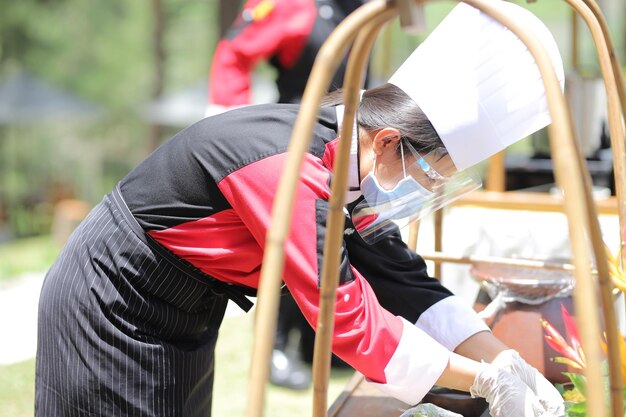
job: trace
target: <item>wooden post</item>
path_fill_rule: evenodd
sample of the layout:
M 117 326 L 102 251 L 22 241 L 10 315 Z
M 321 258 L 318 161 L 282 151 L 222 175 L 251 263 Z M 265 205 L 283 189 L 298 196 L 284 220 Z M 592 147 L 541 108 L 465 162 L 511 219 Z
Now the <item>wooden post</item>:
M 502 192 L 506 190 L 505 181 L 505 151 L 501 151 L 491 157 L 488 164 L 486 181 L 485 188 L 489 191 L 498 191 Z

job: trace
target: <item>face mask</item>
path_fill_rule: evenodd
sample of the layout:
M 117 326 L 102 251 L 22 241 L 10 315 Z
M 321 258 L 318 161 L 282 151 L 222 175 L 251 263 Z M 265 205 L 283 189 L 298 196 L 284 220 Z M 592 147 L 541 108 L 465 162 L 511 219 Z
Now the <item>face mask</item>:
M 443 148 L 436 148 L 423 157 L 408 143 L 401 142 L 401 151 L 403 167 L 402 175 L 393 189 L 387 190 L 381 186 L 375 174 L 375 169 L 362 180 L 360 186 L 364 198 L 352 210 L 351 219 L 356 231 L 366 243 L 372 244 L 390 234 L 396 232 L 400 228 L 437 210 L 480 186 L 480 177 L 468 171 L 455 172 L 446 165 L 449 161 L 445 158 L 447 151 Z M 413 162 L 405 167 L 404 150 L 405 146 L 411 154 Z M 440 172 L 448 172 L 447 176 L 442 176 Z M 431 167 L 431 163 L 438 164 Z
M 417 212 L 422 205 L 434 194 L 423 186 L 411 176 L 406 174 L 404 159 L 403 145 L 401 143 L 401 155 L 403 167 L 404 178 L 399 181 L 392 189 L 387 190 L 382 187 L 375 175 L 375 169 L 367 175 L 362 181 L 360 186 L 363 196 L 371 206 L 374 206 L 385 212 L 388 218 L 393 219 L 401 219 L 409 216 Z

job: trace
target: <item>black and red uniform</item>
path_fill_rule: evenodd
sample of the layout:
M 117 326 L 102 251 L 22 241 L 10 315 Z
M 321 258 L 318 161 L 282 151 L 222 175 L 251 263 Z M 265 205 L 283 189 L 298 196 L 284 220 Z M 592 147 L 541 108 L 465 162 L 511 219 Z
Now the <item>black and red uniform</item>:
M 213 381 L 213 350 L 229 293 L 233 299 L 258 287 L 265 241 L 273 202 L 299 106 L 285 103 L 245 107 L 205 119 L 172 137 L 132 171 L 92 212 L 75 232 L 47 276 L 41 294 L 37 370 L 37 414 L 46 417 L 75 415 L 176 416 L 208 415 Z M 347 215 L 336 301 L 333 352 L 388 393 L 408 403 L 417 403 L 435 382 L 447 364 L 450 351 L 469 336 L 487 328 L 464 303 L 427 275 L 424 261 L 407 247 L 396 233 L 371 246 L 364 243 L 353 228 Z M 338 132 L 337 108 L 322 108 L 301 171 L 294 206 L 293 222 L 285 246 L 284 282 L 309 322 L 314 326 L 318 317 L 319 285 L 333 165 Z
M 225 108 L 251 103 L 251 76 L 258 61 L 266 61 L 276 69 L 275 83 L 279 94 L 278 103 L 296 103 L 300 101 L 317 54 L 325 41 L 340 22 L 364 2 L 363 0 L 251 0 L 246 2 L 240 13 L 216 48 L 209 78 L 209 107 L 206 114 L 212 114 Z M 291 331 L 296 329 L 300 336 L 299 350 L 302 359 L 312 362 L 314 335 L 292 298 L 287 294 L 281 297 L 274 349 L 286 352 Z M 343 58 L 329 86 L 329 92 L 342 86 L 347 60 Z M 288 381 L 280 380 L 271 372 L 273 382 L 283 385 L 290 386 Z M 302 373 L 295 372 L 298 362 L 288 367 L 294 370 L 296 379 L 301 380 Z M 274 360 L 272 371 L 285 376 L 285 371 L 278 371 Z M 334 356 L 333 363 L 340 363 Z M 210 105 L 218 105 L 217 110 Z
M 277 71 L 276 83 L 281 103 L 295 103 L 300 101 L 310 72 L 317 54 L 326 39 L 341 21 L 364 2 L 363 0 L 249 0 L 216 48 L 211 67 L 209 82 L 210 103 L 225 106 L 237 106 L 251 103 L 251 75 L 257 63 L 261 61 L 268 61 Z M 335 90 L 343 85 L 346 61 L 340 64 L 330 85 L 330 90 Z

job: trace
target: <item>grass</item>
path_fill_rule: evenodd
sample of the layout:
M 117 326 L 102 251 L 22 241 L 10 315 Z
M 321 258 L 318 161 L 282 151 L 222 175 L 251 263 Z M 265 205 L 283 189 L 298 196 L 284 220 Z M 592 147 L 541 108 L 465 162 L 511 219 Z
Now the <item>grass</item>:
M 253 323 L 253 314 L 229 317 L 224 320 L 216 349 L 216 375 L 213 400 L 213 415 L 217 417 L 238 417 L 245 414 L 246 398 L 252 341 Z M 34 412 L 34 378 L 35 368 L 34 359 L 8 366 L 0 366 L 0 417 L 32 417 Z M 265 415 L 275 417 L 299 416 L 303 417 L 312 416 L 312 387 L 305 391 L 294 391 L 269 385 L 267 390 Z M 329 407 L 340 393 L 352 374 L 351 370 L 332 370 L 328 398 Z
M 248 376 L 252 344 L 253 322 L 253 313 L 243 316 L 226 319 L 222 326 L 217 348 L 216 376 L 214 394 L 213 415 L 217 417 L 245 416 L 246 396 L 248 385 Z M 304 391 L 295 391 L 268 385 L 265 415 L 275 417 L 299 416 L 303 417 L 312 416 L 312 387 Z M 354 371 L 348 370 L 333 370 L 329 383 L 328 401 L 330 406 L 334 400 L 341 392 Z
M 32 417 L 34 412 L 33 402 L 34 396 L 34 385 L 35 363 L 34 359 L 7 366 L 0 366 L 0 417 Z M 7 339 L 5 338 L 5 344 Z
M 53 242 L 50 235 L 21 239 L 0 245 L 0 282 L 5 282 L 13 280 L 27 272 L 34 272 L 47 270 L 53 262 L 60 250 L 60 246 Z

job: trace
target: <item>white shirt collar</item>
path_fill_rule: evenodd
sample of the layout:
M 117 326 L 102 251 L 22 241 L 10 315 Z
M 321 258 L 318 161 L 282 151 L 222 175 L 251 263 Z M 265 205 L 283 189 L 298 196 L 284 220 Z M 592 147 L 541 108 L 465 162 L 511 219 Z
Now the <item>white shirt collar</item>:
M 356 118 L 355 116 L 352 134 L 350 152 L 349 158 L 348 189 L 346 196 L 346 204 L 354 201 L 361 196 L 358 154 L 358 135 Z M 345 108 L 342 104 L 335 107 L 337 116 L 338 126 L 338 133 L 340 134 L 343 121 L 344 111 Z

